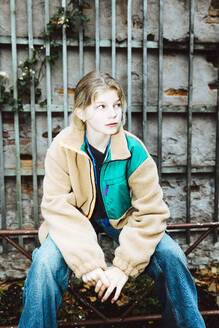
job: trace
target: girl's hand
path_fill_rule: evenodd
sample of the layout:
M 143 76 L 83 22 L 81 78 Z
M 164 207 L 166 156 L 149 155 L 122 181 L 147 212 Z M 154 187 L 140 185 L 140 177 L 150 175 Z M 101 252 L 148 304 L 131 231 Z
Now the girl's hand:
M 103 302 L 106 301 L 116 287 L 116 289 L 115 293 L 111 301 L 111 303 L 114 303 L 119 297 L 122 289 L 128 279 L 128 277 L 123 271 L 116 267 L 112 266 L 105 271 L 105 274 L 108 279 L 110 283 L 110 285 L 108 288 L 104 286 L 103 285 L 99 287 L 98 284 L 96 285 L 95 292 L 98 292 L 98 297 L 100 298 L 102 297 L 101 301 Z M 106 291 L 103 297 L 102 296 L 105 290 L 107 290 Z
M 95 286 L 99 284 L 101 288 L 101 286 L 105 286 L 105 288 L 108 288 L 110 285 L 108 280 L 106 276 L 104 271 L 100 268 L 98 268 L 88 273 L 83 275 L 82 278 L 83 282 L 91 286 Z

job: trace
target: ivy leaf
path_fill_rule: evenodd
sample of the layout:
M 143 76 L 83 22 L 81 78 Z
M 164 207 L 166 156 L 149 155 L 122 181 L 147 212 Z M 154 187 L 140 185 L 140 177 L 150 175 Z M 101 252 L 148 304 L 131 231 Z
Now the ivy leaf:
M 88 17 L 84 15 L 81 15 L 80 17 L 82 21 L 87 22 L 89 21 Z
M 26 81 L 19 81 L 20 85 L 25 86 L 27 84 Z

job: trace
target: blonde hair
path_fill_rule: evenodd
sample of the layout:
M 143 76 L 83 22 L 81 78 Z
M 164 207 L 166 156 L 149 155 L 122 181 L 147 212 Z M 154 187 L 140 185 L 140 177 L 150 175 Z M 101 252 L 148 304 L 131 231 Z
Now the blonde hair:
M 78 83 L 75 88 L 74 101 L 74 109 L 77 108 L 84 109 L 88 106 L 92 104 L 95 100 L 96 95 L 104 90 L 113 89 L 117 91 L 119 98 L 121 102 L 123 115 L 123 120 L 124 120 L 126 108 L 126 100 L 121 86 L 119 82 L 107 73 L 98 72 L 92 71 L 84 76 Z

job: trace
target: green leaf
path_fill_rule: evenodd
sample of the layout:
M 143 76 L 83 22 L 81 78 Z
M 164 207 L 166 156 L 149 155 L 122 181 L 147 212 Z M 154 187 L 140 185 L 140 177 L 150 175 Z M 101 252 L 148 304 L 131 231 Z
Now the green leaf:
M 83 15 L 80 16 L 80 17 L 82 21 L 87 22 L 89 21 L 88 17 Z

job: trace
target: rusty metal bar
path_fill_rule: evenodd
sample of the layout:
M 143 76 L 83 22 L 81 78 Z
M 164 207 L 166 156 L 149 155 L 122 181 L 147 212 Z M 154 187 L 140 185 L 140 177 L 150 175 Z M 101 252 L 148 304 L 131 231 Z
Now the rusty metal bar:
M 209 229 L 198 238 L 185 252 L 186 257 L 189 253 L 191 253 L 193 249 L 194 249 L 199 245 L 201 241 L 205 239 L 210 233 L 216 229 L 216 225 L 215 227 L 213 227 Z
M 191 229 L 200 228 L 219 227 L 219 222 L 205 222 L 201 223 L 184 223 L 168 224 L 167 228 L 168 230 L 179 229 Z M 0 236 L 3 235 L 34 235 L 38 233 L 38 230 L 36 229 L 10 229 L 6 230 L 0 229 Z
M 129 317 L 122 319 L 120 317 L 114 318 L 110 318 L 106 321 L 98 319 L 99 320 L 85 320 L 77 321 L 69 323 L 60 323 L 59 322 L 58 327 L 71 327 L 80 326 L 99 325 L 103 324 L 105 325 L 116 324 L 114 323 L 120 324 L 141 321 L 161 320 L 162 316 L 158 314 L 154 314 L 154 315 L 141 316 L 137 316 Z M 210 310 L 208 311 L 200 311 L 203 317 L 204 316 L 214 316 L 219 315 L 219 310 Z M 12 325 L 8 326 L 0 326 L 0 328 L 16 328 L 19 326 L 15 325 Z
M 32 260 L 32 258 L 31 254 L 27 252 L 24 248 L 20 246 L 10 238 L 5 235 L 2 235 L 3 238 L 9 243 L 17 249 L 18 249 L 19 253 L 20 252 L 29 259 Z
M 20 229 L 12 229 L 8 230 L 0 230 L 0 236 L 5 236 L 12 235 L 16 236 L 17 235 L 35 235 L 39 232 L 38 231 L 37 229 L 22 229 L 24 230 Z
M 117 323 L 118 324 L 128 323 L 140 321 L 142 321 L 161 320 L 162 316 L 159 314 L 153 314 L 155 315 L 140 316 L 136 316 L 124 318 L 119 317 L 115 318 L 110 318 L 109 317 L 107 321 L 99 320 L 87 320 L 70 323 L 61 323 L 57 326 L 62 327 L 71 327 L 89 325 L 95 325 L 93 324 L 99 325 L 103 324 L 105 325 L 109 325 Z M 211 310 L 207 311 L 200 311 L 203 316 L 212 316 L 219 315 L 219 310 Z
M 176 224 L 171 224 L 167 226 L 168 230 L 180 229 L 184 229 L 205 228 L 210 228 L 195 241 L 185 252 L 187 256 L 193 249 L 197 247 L 199 243 L 209 235 L 212 231 L 218 227 L 219 227 L 219 222 L 204 222 L 206 223 L 202 223 Z M 24 248 L 20 246 L 10 238 L 7 236 L 12 236 L 29 235 L 29 236 L 38 234 L 38 230 L 36 229 L 12 229 L 8 230 L 0 230 L 0 236 L 6 240 L 17 249 L 24 255 L 29 259 L 31 260 L 31 254 L 27 252 Z
M 187 223 L 173 224 L 169 224 L 167 227 L 167 229 L 182 229 L 189 228 L 187 229 L 199 228 L 203 228 L 214 227 L 212 226 L 217 227 L 219 227 L 219 222 L 205 222 L 201 223 Z

